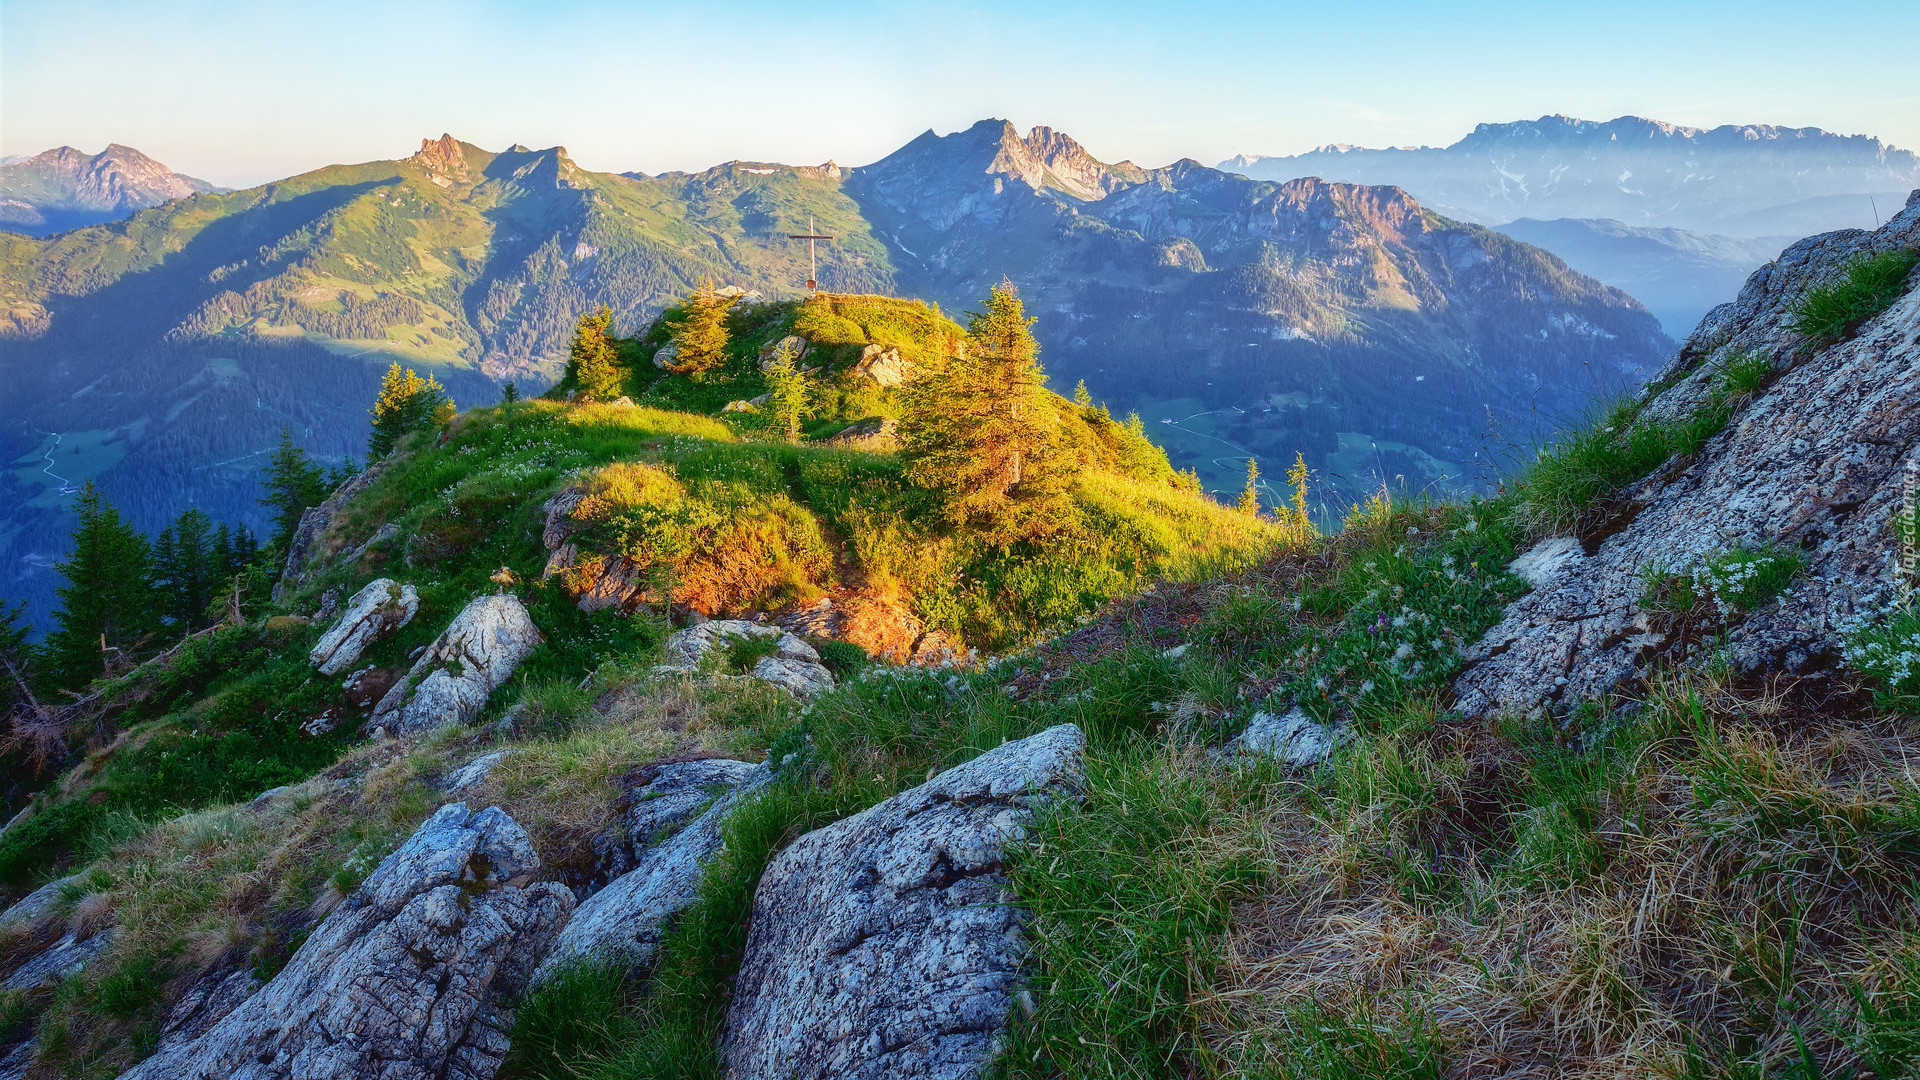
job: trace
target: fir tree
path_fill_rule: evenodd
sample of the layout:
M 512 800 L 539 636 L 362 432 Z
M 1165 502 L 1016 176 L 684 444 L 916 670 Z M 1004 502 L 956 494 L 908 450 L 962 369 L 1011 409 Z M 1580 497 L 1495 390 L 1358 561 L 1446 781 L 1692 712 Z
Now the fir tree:
M 1302 453 L 1297 452 L 1295 462 L 1288 472 L 1287 481 L 1291 491 L 1289 512 L 1290 524 L 1305 537 L 1311 537 L 1314 529 L 1308 506 L 1308 469 Z
M 317 505 L 325 499 L 329 490 L 327 478 L 319 466 L 310 459 L 304 450 L 294 443 L 290 427 L 283 426 L 280 442 L 268 464 L 264 481 L 266 496 L 256 501 L 269 510 L 274 528 L 271 544 L 283 552 L 289 543 L 305 509 Z
M 1083 379 L 1077 381 L 1073 393 L 1073 402 L 1086 414 L 1091 415 L 1095 407 L 1090 393 Z
M 590 400 L 609 401 L 621 396 L 624 379 L 614 344 L 609 339 L 609 329 L 613 312 L 604 303 L 598 311 L 580 318 L 571 346 L 567 374 L 576 383 L 582 395 Z
M 1065 463 L 1052 456 L 1051 419 L 1031 323 L 1012 284 L 1004 282 L 991 291 L 983 312 L 972 315 L 965 349 L 932 368 L 904 387 L 900 435 L 908 479 L 916 485 L 943 493 L 948 518 L 956 524 L 973 524 L 1001 545 L 1053 531 L 1060 522 L 1050 513 L 1071 477 Z
M 724 367 L 730 338 L 725 319 L 732 300 L 720 295 L 709 278 L 684 302 L 681 319 L 667 323 L 676 352 L 675 361 L 666 367 L 669 371 L 701 378 Z
M 430 374 L 424 379 L 411 369 L 394 362 L 383 378 L 378 399 L 370 412 L 373 431 L 369 440 L 368 463 L 386 457 L 406 433 L 450 422 L 455 412 L 454 405 L 441 384 Z
M 210 518 L 198 508 L 190 508 L 160 534 L 153 546 L 153 578 L 161 615 L 177 630 L 190 631 L 204 625 L 206 612 L 221 584 L 228 577 L 225 559 L 230 557 L 230 549 L 224 557 L 219 549 L 219 537 Z
M 506 405 L 514 403 L 520 400 L 520 394 L 516 382 L 508 379 L 502 386 L 501 393 L 501 404 Z
M 260 546 L 256 537 L 246 525 L 242 524 L 234 532 L 231 560 L 228 562 L 224 576 L 230 577 L 257 564 L 260 559 Z
M 1250 456 L 1247 461 L 1246 483 L 1238 503 L 1238 509 L 1244 513 L 1257 516 L 1260 511 L 1260 504 L 1258 482 L 1260 474 L 1256 458 Z
M 790 443 L 798 438 L 801 420 L 813 415 L 814 393 L 807 375 L 798 369 L 792 349 L 783 346 L 775 353 L 764 372 L 769 389 L 769 411 L 776 427 Z
M 61 603 L 54 617 L 57 625 L 45 643 L 47 676 L 56 687 L 79 688 L 106 672 L 115 661 L 128 661 L 153 626 L 154 593 L 149 576 L 150 549 L 147 540 L 121 517 L 88 480 L 75 502 L 80 521 L 73 535 L 73 552 L 57 568 L 67 583 L 56 590 Z

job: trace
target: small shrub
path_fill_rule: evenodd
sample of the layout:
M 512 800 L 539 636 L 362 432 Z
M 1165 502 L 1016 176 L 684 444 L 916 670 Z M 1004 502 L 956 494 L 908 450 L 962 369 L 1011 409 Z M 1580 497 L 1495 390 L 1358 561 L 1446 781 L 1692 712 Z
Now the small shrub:
M 1856 260 L 1844 268 L 1837 280 L 1809 289 L 1792 307 L 1789 328 L 1814 339 L 1833 339 L 1845 337 L 1866 321 L 1889 308 L 1906 290 L 1906 280 L 1920 260 L 1920 253 L 1909 251 L 1892 251 Z
M 1638 605 L 1642 611 L 1658 619 L 1669 622 L 1685 621 L 1696 613 L 1700 605 L 1701 598 L 1695 589 L 1692 575 L 1675 569 L 1663 560 L 1644 565 L 1640 571 L 1640 591 Z
M 1920 700 L 1920 608 L 1910 605 L 1894 612 L 1882 622 L 1862 622 L 1848 635 L 1844 649 L 1845 658 L 1857 670 L 1881 683 L 1888 694 L 1895 699 L 1904 699 L 1909 711 L 1916 700 Z
M 1695 582 L 1700 591 L 1711 596 L 1724 615 L 1754 610 L 1784 590 L 1805 568 L 1806 556 L 1796 548 L 1769 547 L 1759 549 L 1737 548 L 1710 556 L 1695 574 Z
M 722 650 L 708 655 L 718 655 L 723 663 L 725 673 L 744 674 L 751 672 L 759 659 L 777 654 L 779 647 L 779 638 L 769 635 L 730 635 L 726 638 Z
M 810 643 L 821 656 L 822 664 L 838 678 L 847 678 L 855 675 L 871 661 L 867 650 L 855 643 L 836 639 L 810 639 Z

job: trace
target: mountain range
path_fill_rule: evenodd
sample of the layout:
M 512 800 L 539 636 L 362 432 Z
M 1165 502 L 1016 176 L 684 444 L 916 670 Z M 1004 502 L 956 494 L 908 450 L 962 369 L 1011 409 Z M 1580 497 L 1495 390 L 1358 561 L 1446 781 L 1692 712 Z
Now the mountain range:
M 92 156 L 66 145 L 31 157 L 12 158 L 0 163 L 0 228 L 42 237 L 81 226 L 123 218 L 134 211 L 159 205 L 170 200 L 217 189 L 206 181 L 176 173 L 139 151 L 119 144 L 109 144 L 103 152 Z
M 30 596 L 43 616 L 73 483 L 90 476 L 149 530 L 191 503 L 224 520 L 256 520 L 257 471 L 283 424 L 325 459 L 360 453 L 378 371 L 394 360 L 436 371 L 462 405 L 490 401 L 509 377 L 534 390 L 557 376 L 576 318 L 604 301 L 629 333 L 707 277 L 779 298 L 802 294 L 807 251 L 788 236 L 812 228 L 836 238 L 820 248 L 822 288 L 924 298 L 963 312 L 1005 276 L 1025 295 L 1056 387 L 1081 381 L 1119 413 L 1138 408 L 1175 458 L 1220 493 L 1237 490 L 1250 455 L 1275 476 L 1301 451 L 1335 500 L 1399 476 L 1412 486 L 1464 486 L 1491 430 L 1510 441 L 1650 372 L 1672 346 L 1654 318 L 1629 296 L 1576 273 L 1552 255 L 1492 230 L 1443 218 L 1398 188 L 1251 179 L 1183 160 L 1160 170 L 1099 162 L 1063 133 L 991 120 L 946 136 L 929 133 L 862 169 L 735 161 L 698 173 L 612 174 L 581 170 L 562 148 L 489 150 L 444 135 L 405 159 L 333 166 L 239 192 L 200 192 L 114 221 L 39 239 L 0 231 L 0 373 L 15 390 L 0 407 L 8 511 L 0 530 L 8 594 Z

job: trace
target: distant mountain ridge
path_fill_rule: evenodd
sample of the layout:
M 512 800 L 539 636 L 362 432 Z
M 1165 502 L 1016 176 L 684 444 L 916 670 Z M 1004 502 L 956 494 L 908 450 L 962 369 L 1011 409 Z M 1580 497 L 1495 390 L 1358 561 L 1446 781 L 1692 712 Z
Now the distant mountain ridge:
M 217 190 L 209 182 L 174 172 L 136 149 L 115 143 L 93 156 L 66 145 L 29 157 L 12 158 L 0 165 L 0 227 L 39 236 L 124 217 L 130 213 L 175 199 Z
M 1405 187 L 1428 206 L 1464 219 L 1496 224 L 1520 218 L 1607 218 L 1638 226 L 1669 227 L 1741 236 L 1794 235 L 1849 225 L 1872 226 L 1876 198 L 1882 220 L 1898 210 L 1908 190 L 1920 185 L 1920 157 L 1868 136 L 1768 125 L 1727 125 L 1703 130 L 1629 115 L 1602 122 L 1552 115 L 1529 121 L 1482 124 L 1451 146 L 1372 149 L 1336 145 L 1293 156 L 1240 155 L 1220 165 L 1253 177 L 1281 180 L 1304 176 L 1364 184 L 1392 183 Z
M 67 482 L 91 476 L 150 530 L 192 501 L 218 518 L 256 521 L 257 467 L 283 424 L 326 459 L 361 453 L 378 370 L 393 360 L 436 371 L 462 405 L 491 400 L 506 377 L 534 390 L 557 376 L 577 317 L 604 302 L 629 334 L 707 277 L 785 299 L 801 295 L 808 254 L 787 236 L 811 225 L 836 239 L 819 249 L 823 289 L 924 298 L 963 313 L 1005 276 L 1021 287 L 1056 388 L 1081 380 L 1120 413 L 1138 407 L 1181 466 L 1197 468 L 1210 488 L 1237 491 L 1249 455 L 1276 477 L 1299 451 L 1342 492 L 1403 475 L 1411 485 L 1461 484 L 1495 414 L 1503 430 L 1580 410 L 1592 395 L 1651 371 L 1672 345 L 1641 305 L 1522 242 L 1432 213 L 1403 191 L 1319 182 L 1269 184 L 1183 161 L 1161 169 L 1100 162 L 1064 133 L 989 120 L 947 136 L 928 132 L 881 161 L 856 169 L 733 161 L 694 174 L 624 175 L 584 171 L 560 147 L 490 151 L 443 134 L 404 159 L 331 166 L 248 190 L 175 200 L 118 221 L 39 240 L 0 231 L 0 374 L 13 390 L 0 404 L 0 442 L 10 463 L 0 475 L 0 559 L 7 593 L 46 597 L 46 568 L 62 549 Z

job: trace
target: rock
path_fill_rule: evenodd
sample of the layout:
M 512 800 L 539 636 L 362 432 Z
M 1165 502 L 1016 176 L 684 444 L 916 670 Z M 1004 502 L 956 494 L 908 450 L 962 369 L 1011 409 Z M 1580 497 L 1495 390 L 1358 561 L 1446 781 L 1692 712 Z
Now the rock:
M 695 900 L 705 865 L 724 847 L 721 826 L 740 800 L 772 780 L 769 766 L 717 759 L 656 766 L 652 779 L 631 793 L 625 821 L 636 864 L 579 905 L 535 976 L 537 983 L 571 962 L 586 959 L 614 960 L 637 968 L 649 963 L 657 951 L 666 921 Z
M 677 344 L 671 343 L 656 351 L 652 361 L 656 368 L 666 370 L 677 361 L 678 353 Z
M 330 733 L 337 727 L 341 717 L 337 710 L 330 708 L 317 715 L 303 722 L 300 727 L 301 732 L 311 737 L 319 737 Z
M 757 355 L 759 370 L 764 373 L 771 367 L 774 359 L 782 348 L 790 350 L 792 361 L 797 365 L 807 355 L 811 343 L 805 338 L 798 335 L 788 335 L 762 346 Z
M 473 599 L 413 665 L 406 678 L 396 683 L 376 706 L 368 725 L 382 725 L 398 736 L 418 734 L 433 728 L 469 722 L 482 708 L 493 691 L 500 686 L 543 639 L 522 604 L 512 595 L 496 594 Z
M 1732 546 L 1784 545 L 1804 551 L 1807 570 L 1780 600 L 1716 622 L 1710 633 L 1736 676 L 1780 672 L 1803 676 L 1838 674 L 1844 624 L 1871 611 L 1896 588 L 1899 547 L 1894 515 L 1920 468 L 1920 291 L 1911 291 L 1848 340 L 1816 348 L 1786 327 L 1790 307 L 1805 290 L 1864 254 L 1920 246 L 1920 205 L 1916 203 L 1874 233 L 1851 230 L 1803 240 L 1749 278 L 1737 301 L 1711 312 L 1661 377 L 1668 388 L 1648 401 L 1645 415 L 1669 419 L 1690 414 L 1710 393 L 1726 355 L 1749 348 L 1774 359 L 1778 378 L 1736 413 L 1729 427 L 1690 457 L 1672 460 L 1622 495 L 1606 535 L 1588 538 L 1583 558 L 1564 540 L 1555 559 L 1528 553 L 1534 590 L 1509 605 L 1504 619 L 1471 648 L 1453 688 L 1463 715 L 1561 713 L 1620 690 L 1633 691 L 1654 665 L 1686 662 L 1704 645 L 1697 631 L 1650 627 L 1639 610 L 1642 568 L 1658 563 L 1683 571 Z
M 174 1005 L 161 1032 L 156 1048 L 156 1054 L 199 1038 L 260 989 L 263 985 L 249 967 L 223 972 L 215 971 L 199 979 Z
M 832 689 L 835 684 L 832 674 L 822 665 L 818 653 L 803 641 L 778 627 L 737 620 L 713 620 L 675 633 L 669 639 L 665 648 L 670 661 L 656 669 L 665 672 L 697 673 L 706 656 L 729 638 L 765 638 L 774 641 L 776 651 L 757 660 L 747 675 L 785 689 L 799 698 L 808 699 Z
M 1294 768 L 1307 768 L 1326 760 L 1350 732 L 1344 725 L 1326 725 L 1296 707 L 1277 717 L 1265 711 L 1256 712 L 1242 735 L 1227 745 L 1229 752 L 1265 755 Z
M 860 357 L 852 369 L 853 373 L 870 379 L 883 388 L 893 388 L 902 384 L 912 373 L 911 365 L 906 362 L 897 348 L 884 347 L 877 344 L 869 344 L 863 350 Z
M 444 783 L 443 790 L 449 794 L 459 794 L 482 783 L 496 766 L 511 754 L 511 750 L 500 750 L 476 758 L 449 774 Z
M 121 1080 L 357 1080 L 361 1078 L 490 1080 L 507 1048 L 511 1005 L 574 905 L 570 892 L 553 883 L 527 884 L 541 864 L 525 831 L 497 807 L 473 813 L 459 802 L 441 808 L 316 929 L 281 973 L 196 1038 L 170 1045 L 123 1075 Z
M 289 543 L 287 559 L 282 574 L 273 591 L 272 599 L 277 605 L 309 581 L 322 562 L 321 541 L 342 507 L 377 479 L 382 470 L 371 466 L 346 481 L 318 505 L 305 509 Z
M 1020 836 L 1039 802 L 1072 794 L 1080 782 L 1084 738 L 1077 726 L 1063 725 L 988 752 L 859 814 L 807 834 L 773 860 L 756 891 L 753 918 L 727 1018 L 723 1055 L 731 1080 L 874 1080 L 922 1077 L 962 1080 L 983 1075 L 1009 1012 L 1025 948 L 1022 912 L 1011 904 L 1002 862 L 1004 845 Z
M 30 1037 L 25 1041 L 13 1047 L 0 1058 L 0 1080 L 25 1080 L 37 1052 L 37 1037 Z
M 611 406 L 631 408 L 636 404 L 630 396 L 622 395 L 609 403 Z
M 390 578 L 378 578 L 366 585 L 349 600 L 345 613 L 322 637 L 310 654 L 310 661 L 322 675 L 336 675 L 347 670 L 356 662 L 367 647 L 384 635 L 407 625 L 418 611 L 420 598 L 414 585 L 401 586 Z
M 364 557 L 375 545 L 391 541 L 400 534 L 400 527 L 397 523 L 389 522 L 380 526 L 371 537 L 352 552 L 342 561 L 342 565 L 352 565 Z
M 331 619 L 338 615 L 341 594 L 339 586 L 333 586 L 323 591 L 318 608 L 312 617 L 312 621 L 323 622 Z
M 1551 537 L 1540 542 L 1513 560 L 1508 566 L 1509 571 L 1527 581 L 1530 586 L 1537 587 L 1583 557 L 1582 545 L 1576 537 Z
M 358 707 L 367 708 L 378 702 L 398 680 L 395 670 L 367 667 L 352 673 L 342 684 L 343 691 L 351 702 Z
M 747 400 L 733 400 L 725 404 L 722 408 L 722 413 L 751 412 L 755 411 L 755 406 Z
M 28 991 L 48 986 L 83 968 L 111 943 L 115 933 L 108 928 L 84 938 L 69 932 L 16 968 L 0 984 L 0 991 Z
M 892 452 L 898 449 L 897 423 L 893 417 L 875 416 L 857 420 L 823 441 L 824 445 L 878 452 Z
M 78 874 L 57 879 L 39 887 L 0 913 L 0 926 L 31 922 L 49 914 L 67 887 L 78 882 Z

